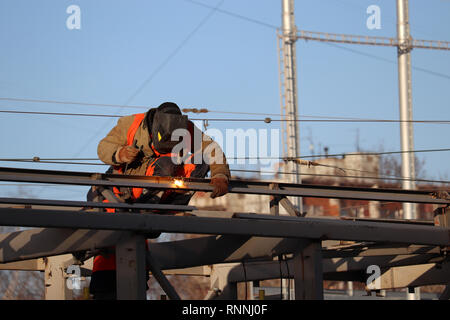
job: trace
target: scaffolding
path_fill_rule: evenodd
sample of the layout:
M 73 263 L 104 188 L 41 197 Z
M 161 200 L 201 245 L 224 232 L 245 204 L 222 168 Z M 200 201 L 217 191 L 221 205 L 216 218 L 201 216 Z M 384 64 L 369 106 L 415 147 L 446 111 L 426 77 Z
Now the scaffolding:
M 75 265 L 80 269 L 79 275 L 90 276 L 92 267 L 92 257 L 106 248 L 115 246 L 117 270 L 117 298 L 126 300 L 146 299 L 146 272 L 150 271 L 170 299 L 181 299 L 176 289 L 167 278 L 168 274 L 198 275 L 210 277 L 210 289 L 205 299 L 238 299 L 238 282 L 251 283 L 281 277 L 294 279 L 294 299 L 324 299 L 323 280 L 356 281 L 365 283 L 369 292 L 397 288 L 411 288 L 435 284 L 448 285 L 439 298 L 449 300 L 450 266 L 447 253 L 450 245 L 448 193 L 442 192 L 372 188 L 361 188 L 235 180 L 231 180 L 229 192 L 238 193 L 270 195 L 269 214 L 199 210 L 193 206 L 150 204 L 128 204 L 118 201 L 109 203 L 39 199 L 0 198 L 0 226 L 32 227 L 26 230 L 0 234 L 0 268 L 4 270 L 37 270 L 45 272 L 45 299 L 71 299 L 71 291 L 67 284 Z M 303 216 L 286 197 L 355 198 L 378 201 L 428 203 L 435 205 L 435 221 L 401 220 Z M 185 179 L 182 187 L 173 184 L 174 179 L 166 177 L 147 177 L 64 171 L 0 168 L 0 181 L 65 184 L 95 187 L 108 196 L 108 187 L 121 186 L 166 190 L 177 189 L 208 192 L 213 190 L 208 179 Z M 161 233 L 205 235 L 199 238 L 150 243 L 146 249 L 146 239 L 157 239 Z M 375 287 L 367 282 L 369 266 L 377 266 L 381 271 Z M 103 213 L 104 206 L 117 209 L 115 214 Z M 281 204 L 289 215 L 279 215 Z

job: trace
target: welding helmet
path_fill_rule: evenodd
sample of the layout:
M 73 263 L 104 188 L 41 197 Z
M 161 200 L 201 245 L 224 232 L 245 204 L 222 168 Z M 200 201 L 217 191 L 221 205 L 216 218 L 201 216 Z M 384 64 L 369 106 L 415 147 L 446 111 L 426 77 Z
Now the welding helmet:
M 175 146 L 181 141 L 178 140 L 172 141 L 172 134 L 175 130 L 180 129 L 188 130 L 188 117 L 182 114 L 180 108 L 175 103 L 169 102 L 165 102 L 157 108 L 154 114 L 151 127 L 151 131 L 153 146 L 156 150 L 158 152 L 162 154 L 170 153 Z

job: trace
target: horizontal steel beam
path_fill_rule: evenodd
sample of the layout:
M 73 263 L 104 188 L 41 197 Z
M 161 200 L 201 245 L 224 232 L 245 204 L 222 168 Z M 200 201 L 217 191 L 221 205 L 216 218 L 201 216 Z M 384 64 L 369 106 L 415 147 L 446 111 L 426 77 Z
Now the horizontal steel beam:
M 335 259 L 323 259 L 323 272 L 324 280 L 344 280 L 365 282 L 370 275 L 367 272 L 367 267 L 371 265 L 376 265 L 383 269 L 389 270 L 390 268 L 409 267 L 428 265 L 429 259 L 417 255 L 412 257 L 393 257 L 389 258 L 383 257 L 367 257 L 363 259 L 346 258 L 337 260 Z M 294 278 L 294 268 L 293 258 L 285 261 L 260 261 L 240 263 L 224 264 L 224 267 L 229 266 L 230 268 L 228 279 L 231 282 L 254 281 L 258 281 L 281 278 Z M 420 285 L 433 284 L 437 281 L 440 283 L 445 283 L 449 276 L 441 273 L 427 283 L 428 280 L 422 281 Z
M 328 258 L 337 257 L 360 257 L 375 256 L 398 255 L 425 254 L 435 254 L 439 255 L 441 252 L 440 246 L 431 246 L 399 244 L 398 245 L 388 244 L 384 245 L 370 244 L 366 244 L 364 245 L 358 245 L 350 246 L 342 248 L 336 248 L 328 249 L 323 251 L 323 256 Z
M 408 266 L 394 267 L 387 270 L 382 273 L 379 279 L 380 289 L 404 288 L 407 287 L 418 287 L 426 285 L 446 284 L 450 282 L 450 263 L 437 264 L 431 263 L 433 264 L 425 264 Z
M 269 195 L 328 198 L 336 198 L 381 201 L 441 204 L 450 204 L 450 199 L 437 199 L 432 196 L 431 192 L 425 191 L 394 189 L 363 188 L 297 184 L 277 183 L 280 189 L 270 189 L 271 182 L 262 182 L 238 180 L 230 180 L 229 192 L 235 193 Z M 175 189 L 210 192 L 213 188 L 209 183 L 209 179 L 203 179 L 183 178 L 185 185 L 181 187 L 174 184 L 174 178 L 166 177 L 156 177 L 134 176 L 107 174 L 75 172 L 42 170 L 0 168 L 0 181 L 7 181 L 62 184 L 108 186 L 148 188 L 159 189 Z
M 386 46 L 398 47 L 404 44 L 397 38 L 361 35 L 340 34 L 299 30 L 297 35 L 297 39 L 312 40 L 314 41 L 343 43 L 365 45 Z M 409 39 L 408 46 L 412 48 L 446 50 L 450 50 L 450 41 L 431 40 Z
M 309 243 L 309 240 L 297 239 L 273 238 L 267 238 L 247 236 L 226 235 L 224 236 L 210 236 L 184 240 L 154 243 L 150 244 L 150 250 L 162 269 L 184 268 L 198 266 L 209 265 L 219 263 L 227 263 L 240 261 L 261 260 L 271 260 L 276 255 L 291 253 Z
M 326 219 L 287 217 L 279 220 L 266 220 L 267 215 L 253 215 L 253 219 L 237 218 L 203 218 L 192 216 L 174 216 L 151 214 L 122 213 L 110 214 L 91 212 L 56 211 L 24 209 L 0 208 L 0 225 L 15 226 L 94 229 L 117 230 L 141 232 L 155 232 L 234 235 L 249 235 L 267 237 L 300 238 L 325 240 L 329 239 L 340 240 L 387 242 L 450 246 L 450 229 L 432 226 L 358 221 L 347 221 L 332 219 Z
M 246 261 L 271 260 L 276 256 L 294 253 L 307 245 L 311 241 L 299 239 L 267 238 L 244 236 L 209 236 L 193 239 L 154 243 L 149 246 L 154 257 L 159 263 L 162 269 L 177 269 L 221 263 L 228 263 Z M 425 263 L 442 260 L 440 248 L 435 246 L 411 246 L 398 244 L 390 247 L 386 245 L 378 247 L 369 247 L 362 250 L 355 249 L 352 252 L 322 249 L 322 254 L 330 270 L 336 272 L 364 270 L 370 265 L 376 263 L 381 265 L 392 266 L 408 264 Z M 362 270 L 360 265 L 364 265 Z
M 177 205 L 165 204 L 145 204 L 137 203 L 133 204 L 121 203 L 114 203 L 110 202 L 108 203 L 85 201 L 52 200 L 46 199 L 34 199 L 12 198 L 0 198 L 0 204 L 12 204 L 35 205 L 50 206 L 73 207 L 81 207 L 104 208 L 129 209 L 134 210 L 158 210 L 181 211 L 189 211 L 196 210 L 196 207 L 192 206 Z
M 36 258 L 38 259 L 23 260 L 14 262 L 6 263 L 0 263 L 0 270 L 8 270 L 27 271 L 43 271 L 45 270 L 45 266 L 44 259 L 40 258 Z
M 29 259 L 38 258 L 76 252 L 77 251 L 98 249 L 114 245 L 119 239 L 123 232 L 104 230 L 72 229 L 59 229 L 37 228 L 33 229 L 0 234 L 0 263 L 12 262 Z

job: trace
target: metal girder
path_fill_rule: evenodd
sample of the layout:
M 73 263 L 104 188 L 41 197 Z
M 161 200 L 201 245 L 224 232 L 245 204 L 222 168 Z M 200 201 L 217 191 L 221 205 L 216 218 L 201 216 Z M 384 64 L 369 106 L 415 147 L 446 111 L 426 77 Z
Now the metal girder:
M 365 273 L 367 269 L 370 265 L 376 265 L 382 268 L 386 268 L 409 265 L 424 264 L 432 262 L 441 262 L 444 258 L 441 256 L 433 254 L 419 254 L 415 255 L 401 255 L 365 257 L 332 258 L 323 260 L 323 264 L 324 272 L 328 273 L 339 272 L 343 272 L 362 271 Z
M 0 263 L 52 256 L 84 250 L 91 250 L 115 245 L 120 238 L 123 232 L 117 231 L 80 229 L 59 229 L 38 228 L 34 229 L 0 234 Z
M 374 241 L 450 246 L 450 229 L 439 227 L 409 224 L 368 222 L 364 221 L 347 221 L 332 219 L 286 217 L 277 219 L 271 215 L 246 215 L 253 218 L 201 218 L 193 216 L 174 216 L 150 214 L 135 214 L 129 213 L 107 214 L 94 212 L 88 213 L 82 212 L 0 208 L 0 225 L 17 226 L 65 228 L 82 228 L 131 231 L 154 233 L 155 232 L 237 235 L 250 235 L 266 237 L 276 237 L 318 239 L 323 240 L 330 239 L 360 241 Z M 271 216 L 273 220 L 266 218 Z
M 164 291 L 171 300 L 180 300 L 180 297 L 176 291 L 162 272 L 159 262 L 155 259 L 154 260 L 153 255 L 151 251 L 148 251 L 146 255 L 146 260 L 150 270 L 152 274 L 158 282 Z
M 345 258 L 331 259 L 323 259 L 322 264 L 323 280 L 337 280 L 358 281 L 365 282 L 370 275 L 366 273 L 367 267 L 374 264 L 385 270 L 393 268 L 414 266 L 427 265 L 437 265 L 434 263 L 429 264 L 430 257 L 424 257 L 418 256 L 386 257 Z M 284 261 L 253 261 L 242 263 L 237 263 L 223 264 L 231 267 L 228 273 L 228 282 L 257 281 L 270 279 L 285 278 L 294 278 L 294 271 L 298 265 L 294 263 L 294 259 L 289 259 Z M 441 278 L 437 274 L 433 276 L 433 281 L 440 281 L 440 283 L 445 283 L 448 275 Z M 426 280 L 419 285 L 427 285 Z M 419 281 L 414 284 L 418 285 Z
M 116 270 L 117 298 L 119 300 L 146 300 L 146 257 L 145 238 L 142 234 L 131 233 L 124 233 L 116 245 L 115 249 L 116 261 Z
M 364 188 L 310 185 L 300 184 L 277 183 L 279 189 L 269 189 L 271 182 L 263 182 L 236 180 L 230 180 L 229 192 L 236 193 L 273 195 L 305 197 L 336 198 L 382 201 L 441 204 L 450 204 L 450 199 L 435 199 L 429 191 L 405 190 L 373 188 Z M 161 177 L 134 176 L 92 173 L 40 170 L 0 168 L 0 181 L 7 181 L 83 185 L 130 187 L 162 189 L 177 189 L 210 192 L 213 188 L 209 183 L 209 179 L 184 178 L 184 187 L 178 187 L 174 185 L 173 178 Z
M 449 262 L 441 264 L 426 264 L 395 267 L 383 271 L 379 279 L 380 289 L 387 289 L 411 287 L 418 287 L 426 285 L 445 284 L 450 282 L 450 264 Z
M 267 238 L 243 236 L 209 236 L 194 239 L 154 243 L 150 245 L 153 255 L 163 269 L 184 268 L 222 263 L 227 263 L 243 261 L 270 260 L 279 255 L 293 253 L 306 246 L 311 241 L 299 239 Z M 386 245 L 363 250 L 359 249 L 352 252 L 340 252 L 336 250 L 322 249 L 322 255 L 329 271 L 344 272 L 358 270 L 365 270 L 369 265 L 374 264 L 386 266 L 392 266 L 408 264 L 427 263 L 433 260 L 443 260 L 439 247 L 429 246 L 398 245 L 390 247 Z
M 12 270 L 31 271 L 44 271 L 45 269 L 45 265 L 44 260 L 43 258 L 39 258 L 37 259 L 33 259 L 14 262 L 6 263 L 0 263 L 0 270 Z
M 317 240 L 316 242 L 312 242 L 304 248 L 296 252 L 293 259 L 293 274 L 295 286 L 295 300 L 323 300 L 323 269 L 321 243 Z
M 401 45 L 401 41 L 397 38 L 373 36 L 361 35 L 340 34 L 299 30 L 297 37 L 298 39 L 311 40 L 325 42 L 331 42 L 364 45 L 386 46 L 397 47 Z M 410 39 L 408 41 L 411 48 L 431 49 L 446 50 L 450 50 L 450 42 L 437 40 L 428 40 Z
M 152 254 L 159 264 L 162 269 L 186 268 L 190 267 L 208 265 L 219 263 L 227 263 L 245 260 L 272 260 L 273 256 L 294 252 L 297 248 L 305 246 L 310 240 L 296 239 L 268 238 L 245 236 L 226 236 L 210 236 L 192 239 L 166 242 L 153 243 L 149 245 Z
M 14 204 L 35 205 L 50 206 L 73 207 L 81 207 L 104 208 L 129 209 L 134 210 L 160 210 L 183 211 L 189 211 L 196 210 L 196 207 L 192 206 L 177 205 L 165 204 L 145 204 L 137 203 L 133 204 L 121 203 L 114 203 L 110 202 L 108 203 L 96 202 L 76 201 L 60 200 L 38 199 L 9 198 L 8 198 L 0 198 L 0 203 L 5 204 Z
M 434 254 L 439 255 L 441 252 L 441 248 L 438 246 L 410 245 L 406 244 L 380 244 L 380 245 L 371 243 L 373 244 L 361 244 L 339 248 L 340 247 L 327 249 L 323 251 L 323 255 L 325 258 L 342 257 L 358 257 L 373 256 L 400 255 L 423 254 Z

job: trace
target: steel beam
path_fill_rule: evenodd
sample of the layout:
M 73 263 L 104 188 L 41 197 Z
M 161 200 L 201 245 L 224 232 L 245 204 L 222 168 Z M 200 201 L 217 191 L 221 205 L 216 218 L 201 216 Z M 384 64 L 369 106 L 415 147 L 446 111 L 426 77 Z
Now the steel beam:
M 323 270 L 321 246 L 320 241 L 311 242 L 311 243 L 301 250 L 297 251 L 293 259 L 293 266 L 295 298 L 297 300 L 323 300 Z
M 361 271 L 365 273 L 367 269 L 370 265 L 376 265 L 382 268 L 388 268 L 402 266 L 422 264 L 433 262 L 442 262 L 444 257 L 432 254 L 418 254 L 416 255 L 399 255 L 385 256 L 363 257 L 333 258 L 323 260 L 323 268 L 325 273 L 342 272 L 346 272 Z
M 382 245 L 374 244 L 364 244 L 362 245 L 357 245 L 340 248 L 335 248 L 327 249 L 323 251 L 323 255 L 325 258 L 342 257 L 356 257 L 398 255 L 425 254 L 432 254 L 441 255 L 441 248 L 438 246 L 429 246 L 417 245 L 397 244 L 399 245 L 387 244 Z
M 129 209 L 132 210 L 159 210 L 182 211 L 189 211 L 196 210 L 196 207 L 192 206 L 177 205 L 165 204 L 145 204 L 137 203 L 133 204 L 121 203 L 116 203 L 108 202 L 110 203 L 95 202 L 75 201 L 61 200 L 39 199 L 8 198 L 0 198 L 0 204 L 14 204 L 33 205 L 50 206 L 73 207 L 81 207 L 104 208 Z
M 110 214 L 93 212 L 89 213 L 81 212 L 0 208 L 0 225 L 11 226 L 16 226 L 66 228 L 82 228 L 129 231 L 155 233 L 156 232 L 237 235 L 249 235 L 265 237 L 276 237 L 317 239 L 324 240 L 329 239 L 359 241 L 375 241 L 417 244 L 450 246 L 450 234 L 449 229 L 440 227 L 408 224 L 368 222 L 364 221 L 346 221 L 334 219 L 301 218 L 297 217 L 276 217 L 268 215 L 246 215 L 252 218 L 201 218 L 193 216 L 173 216 L 150 214 L 134 214 L 130 213 Z
M 269 189 L 271 182 L 259 182 L 253 181 L 231 180 L 229 192 L 234 193 L 257 194 L 302 197 L 337 198 L 379 201 L 425 203 L 436 204 L 450 204 L 450 199 L 435 199 L 429 191 L 406 190 L 390 189 L 325 186 L 298 184 L 278 183 L 279 189 Z M 131 187 L 161 189 L 178 189 L 209 192 L 214 188 L 209 183 L 209 179 L 184 178 L 184 187 L 178 187 L 173 184 L 174 178 L 160 177 L 133 176 L 106 174 L 41 170 L 0 168 L 0 181 L 30 182 L 39 183 L 70 184 L 74 185 Z
M 132 233 L 125 233 L 115 247 L 116 261 L 116 273 L 117 295 L 117 300 L 146 300 L 146 263 L 145 259 L 146 255 L 145 238 L 143 235 Z
M 43 271 L 45 270 L 45 266 L 44 259 L 40 258 L 36 259 L 33 259 L 14 262 L 6 263 L 0 263 L 0 270 L 12 270 L 31 271 Z
M 210 236 L 192 239 L 166 242 L 153 243 L 149 245 L 152 254 L 163 270 L 167 269 L 184 268 L 222 263 L 238 262 L 244 260 L 248 261 L 253 260 L 271 260 L 275 256 L 293 252 L 309 243 L 309 240 L 297 239 L 268 238 L 245 236 Z
M 77 229 L 55 229 L 37 228 L 35 229 L 12 232 L 10 233 L 0 234 L 0 263 L 52 256 L 86 250 L 92 250 L 115 245 L 124 232 L 117 231 Z
M 160 285 L 160 286 L 171 300 L 180 300 L 180 297 L 176 291 L 162 272 L 159 263 L 156 259 L 153 258 L 153 255 L 151 251 L 148 251 L 146 257 L 147 265 L 148 265 L 151 272 Z
M 426 285 L 445 284 L 450 283 L 450 263 L 437 264 L 431 263 L 433 264 L 412 265 L 408 266 L 394 267 L 382 272 L 380 279 L 380 289 L 387 289 L 411 287 L 418 287 Z
M 383 270 L 408 270 L 406 269 L 394 269 L 404 267 L 436 266 L 437 264 L 433 263 L 429 264 L 429 258 L 418 255 L 413 257 L 391 257 L 387 258 L 381 257 L 351 258 L 329 259 L 323 259 L 322 263 L 323 280 L 348 280 L 364 282 L 368 279 L 367 267 L 374 264 L 379 266 Z M 295 278 L 295 274 L 299 269 L 293 258 L 286 261 L 260 261 L 241 263 L 232 263 L 228 264 L 227 279 L 228 282 L 256 281 L 281 278 Z M 420 286 L 435 283 L 446 283 L 450 273 L 445 276 L 448 268 L 445 264 L 444 272 L 440 273 L 430 274 L 430 277 L 424 277 L 425 273 L 421 274 L 417 272 L 415 273 L 423 276 L 420 281 L 410 282 L 401 282 L 407 286 Z M 430 268 L 420 268 L 416 270 L 426 271 L 431 270 Z M 311 281 L 319 280 L 316 278 Z M 427 281 L 433 281 L 428 283 Z

